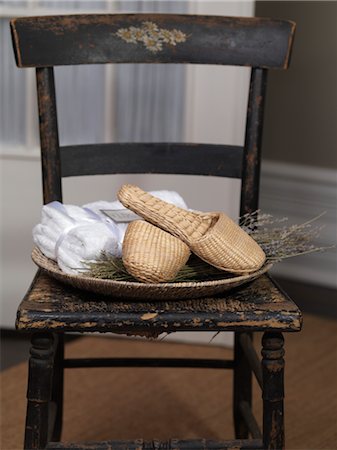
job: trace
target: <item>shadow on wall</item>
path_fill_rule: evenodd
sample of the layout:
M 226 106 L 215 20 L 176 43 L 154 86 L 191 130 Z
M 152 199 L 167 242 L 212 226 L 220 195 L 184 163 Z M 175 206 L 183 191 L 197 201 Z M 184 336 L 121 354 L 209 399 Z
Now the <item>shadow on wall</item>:
M 289 70 L 285 74 L 280 71 L 271 71 L 269 75 L 265 114 L 263 142 L 263 154 L 264 160 L 261 184 L 261 208 L 275 215 L 288 217 L 294 223 L 302 223 L 326 211 L 326 215 L 318 222 L 324 226 L 318 245 L 329 246 L 336 244 L 337 188 L 337 135 L 336 131 L 337 115 L 337 31 L 336 23 L 337 3 L 329 1 L 256 1 L 255 16 L 293 20 L 297 24 L 292 57 Z M 283 262 L 276 269 L 276 273 L 285 277 L 336 289 L 336 249 L 324 253 L 309 255 Z
M 269 79 L 264 128 L 263 151 L 265 159 L 309 166 L 337 169 L 337 135 L 336 131 L 337 115 L 337 29 L 336 25 L 337 9 L 337 2 L 321 1 L 317 2 L 309 1 L 257 1 L 255 15 L 261 16 L 292 20 L 297 24 L 292 57 L 290 68 L 285 76 L 281 71 L 271 71 Z

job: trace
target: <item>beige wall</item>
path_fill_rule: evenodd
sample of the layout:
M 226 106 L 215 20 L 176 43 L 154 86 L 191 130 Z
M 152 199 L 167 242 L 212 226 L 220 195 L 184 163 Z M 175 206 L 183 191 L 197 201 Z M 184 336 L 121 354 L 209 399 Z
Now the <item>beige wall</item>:
M 258 1 L 256 5 L 256 16 L 266 16 L 294 20 L 297 24 L 295 40 L 290 68 L 287 72 L 279 71 L 272 71 L 269 76 L 269 84 L 267 97 L 263 152 L 266 159 L 305 165 L 337 169 L 337 2 L 313 1 Z

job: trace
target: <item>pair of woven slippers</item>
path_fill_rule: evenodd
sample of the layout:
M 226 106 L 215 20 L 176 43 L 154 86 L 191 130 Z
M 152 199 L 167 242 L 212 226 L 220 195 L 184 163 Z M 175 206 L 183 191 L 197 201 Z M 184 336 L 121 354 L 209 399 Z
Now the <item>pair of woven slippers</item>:
M 256 271 L 264 264 L 266 257 L 260 246 L 238 225 L 223 213 L 216 212 L 206 213 L 185 210 L 155 197 L 134 185 L 124 184 L 118 192 L 118 199 L 126 207 L 145 219 L 132 222 L 128 225 L 123 244 L 123 262 L 127 271 L 137 279 L 144 282 L 158 283 L 172 280 L 188 260 L 191 251 L 207 263 L 221 270 L 235 274 L 248 274 Z

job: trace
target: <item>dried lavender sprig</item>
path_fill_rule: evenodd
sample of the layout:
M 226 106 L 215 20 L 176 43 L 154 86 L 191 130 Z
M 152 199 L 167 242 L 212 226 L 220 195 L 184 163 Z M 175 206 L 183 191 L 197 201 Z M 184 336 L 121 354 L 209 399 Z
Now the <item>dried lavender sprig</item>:
M 249 233 L 264 226 L 276 223 L 280 223 L 289 219 L 285 217 L 281 218 L 276 218 L 269 214 L 265 213 L 261 213 L 261 210 L 258 210 L 251 213 L 247 213 L 240 217 L 239 220 L 240 225 L 245 231 Z
M 276 219 L 272 216 L 268 214 L 261 214 L 259 210 L 251 214 L 247 214 L 243 216 L 243 224 L 247 227 L 246 231 L 257 241 L 266 254 L 268 262 L 276 262 L 291 257 L 318 251 L 322 251 L 326 249 L 325 247 L 316 247 L 310 243 L 320 234 L 322 226 L 312 227 L 312 223 L 324 215 L 323 213 L 304 223 L 299 225 L 295 225 L 279 227 L 271 227 L 275 223 L 279 223 L 288 220 L 287 218 Z
M 254 238 L 264 251 L 266 255 L 266 262 L 276 263 L 288 258 L 305 254 L 324 251 L 332 247 L 317 247 L 311 243 L 319 234 L 322 228 L 321 226 L 312 227 L 312 223 L 322 216 L 324 213 L 302 224 L 281 227 L 272 225 L 282 223 L 288 220 L 286 217 L 280 218 L 275 218 L 271 215 L 257 211 L 240 217 L 240 223 L 244 230 Z M 128 274 L 121 260 L 103 254 L 101 259 L 96 262 L 87 263 L 89 274 L 95 277 L 113 279 L 119 281 L 135 281 L 135 279 Z M 182 269 L 173 281 L 193 281 L 223 278 L 227 273 L 218 270 L 198 259 L 192 259 Z

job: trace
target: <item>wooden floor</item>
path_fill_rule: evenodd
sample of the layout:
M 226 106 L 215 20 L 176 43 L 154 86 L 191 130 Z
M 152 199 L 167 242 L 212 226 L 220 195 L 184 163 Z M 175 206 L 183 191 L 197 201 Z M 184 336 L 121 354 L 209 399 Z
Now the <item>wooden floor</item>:
M 200 437 L 221 439 L 233 437 L 231 410 L 231 371 L 188 369 L 74 369 L 66 371 L 66 402 L 63 440 L 76 441 L 133 438 L 159 439 Z M 337 328 L 336 321 L 305 315 L 303 332 L 286 335 L 286 441 L 288 450 L 333 450 L 337 449 L 337 383 L 336 370 Z M 122 340 L 100 337 L 85 337 L 77 340 L 67 345 L 67 356 L 143 356 L 230 357 L 232 351 L 218 347 L 184 345 L 155 342 Z M 24 362 L 1 372 L 1 450 L 9 450 L 22 448 L 25 408 L 25 396 L 27 368 Z M 255 385 L 256 412 L 259 419 L 261 414 L 260 392 Z M 259 345 L 260 336 L 255 340 Z

